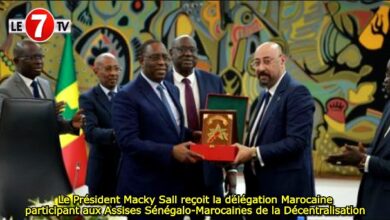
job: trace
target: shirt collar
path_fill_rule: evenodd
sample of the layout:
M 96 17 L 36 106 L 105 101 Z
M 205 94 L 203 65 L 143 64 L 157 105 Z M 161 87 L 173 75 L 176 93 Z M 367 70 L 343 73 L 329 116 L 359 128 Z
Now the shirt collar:
M 182 83 L 182 80 L 185 78 L 189 79 L 192 85 L 195 82 L 196 78 L 195 72 L 193 67 L 193 69 L 191 73 L 186 77 L 182 76 L 181 74 L 177 72 L 175 68 L 173 66 L 173 76 L 175 84 L 180 83 Z
M 287 72 L 285 71 L 279 79 L 275 84 L 275 85 L 271 87 L 268 91 L 271 95 L 272 96 L 274 95 L 277 89 L 277 88 L 279 85 L 281 81 L 286 74 Z
M 105 87 L 101 84 L 99 83 L 100 88 L 101 88 L 106 95 L 108 95 L 109 92 L 112 91 L 115 93 L 117 93 L 117 86 L 114 86 L 116 87 L 112 90 L 110 90 Z
M 31 78 L 26 77 L 20 73 L 18 71 L 17 74 L 19 74 L 20 77 L 29 88 L 30 88 L 32 81 L 36 81 L 37 82 L 36 78 L 33 79 L 35 80 L 29 79 Z
M 149 83 L 154 90 L 157 90 L 157 86 L 160 85 L 162 85 L 165 89 L 164 83 L 163 85 L 163 81 L 162 81 L 159 83 L 155 82 L 151 80 L 141 71 L 141 76 Z

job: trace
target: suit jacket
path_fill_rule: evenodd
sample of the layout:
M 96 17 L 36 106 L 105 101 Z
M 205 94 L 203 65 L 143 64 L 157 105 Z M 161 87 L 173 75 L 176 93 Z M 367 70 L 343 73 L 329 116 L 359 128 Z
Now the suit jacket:
M 7 98 L 34 98 L 30 90 L 26 85 L 20 76 L 16 72 L 0 84 L 0 117 L 1 115 L 2 99 Z M 58 116 L 57 119 L 58 124 L 60 133 L 72 133 L 77 135 L 79 133 L 79 129 L 75 129 L 71 126 L 71 122 L 65 120 L 60 116 Z M 43 98 L 48 99 L 54 99 L 54 96 L 51 90 L 49 82 L 41 77 L 37 77 L 36 79 L 43 93 Z
M 368 167 L 368 172 L 363 174 L 363 175 L 359 189 L 357 205 L 358 207 L 362 207 L 366 209 L 366 215 L 357 217 L 357 219 L 371 220 L 384 219 L 389 219 L 390 213 L 388 206 L 390 202 L 390 134 L 387 134 L 385 138 L 383 137 L 389 125 L 390 115 L 390 106 L 388 102 L 384 110 L 384 113 L 372 142 L 368 149 L 368 153 L 370 156 Z
M 170 117 L 169 113 L 160 99 L 153 89 L 140 74 L 137 78 L 122 88 L 116 96 L 112 106 L 112 121 L 121 153 L 121 159 L 119 169 L 117 191 L 118 195 L 148 195 L 153 196 L 164 194 L 182 194 L 185 190 L 184 165 L 179 163 L 173 158 L 172 153 L 173 146 L 184 141 L 185 132 L 183 124 L 183 114 L 180 106 L 178 89 L 168 82 L 163 81 L 180 115 L 180 135 Z
M 195 74 L 199 90 L 200 105 L 200 109 L 204 109 L 206 104 L 207 95 L 210 93 L 225 94 L 224 90 L 223 83 L 220 77 L 216 75 L 197 69 L 195 69 Z M 214 164 L 206 161 L 204 161 L 202 166 L 203 168 L 203 179 L 204 185 L 208 190 L 212 190 L 214 194 L 222 196 L 223 194 L 223 190 L 222 186 L 223 180 L 223 172 L 221 168 Z M 166 80 L 174 84 L 173 74 L 173 70 L 171 70 L 167 73 Z
M 247 194 L 252 194 L 274 196 L 286 195 L 297 196 L 314 196 L 314 182 L 312 166 L 311 145 L 311 138 L 313 123 L 313 114 L 315 109 L 313 100 L 307 88 L 297 82 L 287 73 L 281 81 L 271 100 L 263 118 L 259 131 L 256 146 L 260 146 L 260 154 L 265 166 L 261 167 L 258 161 L 255 162 L 255 167 L 256 175 L 253 174 L 252 167 L 250 162 L 245 164 L 244 172 L 247 188 Z M 259 103 L 254 103 L 257 107 L 252 108 L 251 121 L 257 115 L 260 108 Z
M 86 139 L 89 144 L 90 148 L 88 163 L 87 177 L 86 179 L 89 189 L 90 194 L 95 195 L 113 196 L 115 194 L 116 184 L 116 176 L 120 153 L 114 135 L 111 120 L 111 102 L 99 85 L 97 85 L 83 94 L 79 98 L 79 105 L 84 111 L 86 117 L 85 134 Z

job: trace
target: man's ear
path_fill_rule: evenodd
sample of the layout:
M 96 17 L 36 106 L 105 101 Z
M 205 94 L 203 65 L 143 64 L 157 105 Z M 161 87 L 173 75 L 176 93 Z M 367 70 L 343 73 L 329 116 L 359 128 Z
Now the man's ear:
M 138 58 L 141 65 L 142 66 L 144 62 L 144 58 L 141 54 L 139 57 L 140 58 Z
M 281 55 L 281 64 L 284 65 L 285 65 L 286 62 L 288 58 L 285 54 L 281 54 L 280 57 Z

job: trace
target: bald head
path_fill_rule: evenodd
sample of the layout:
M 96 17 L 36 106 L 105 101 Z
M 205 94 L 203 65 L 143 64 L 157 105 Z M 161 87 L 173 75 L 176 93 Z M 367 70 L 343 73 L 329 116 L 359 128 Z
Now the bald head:
M 98 78 L 101 85 L 110 90 L 112 90 L 116 87 L 121 69 L 118 63 L 117 59 L 113 54 L 109 53 L 102 53 L 95 59 L 94 66 L 93 70 Z
M 286 57 L 282 52 L 281 46 L 276 43 L 272 42 L 266 42 L 257 47 L 254 56 L 253 65 L 252 65 L 255 70 L 257 76 L 259 80 L 260 85 L 269 89 L 276 84 L 285 71 L 285 67 Z
M 172 46 L 169 52 L 172 58 L 172 60 L 175 70 L 180 74 L 185 77 L 186 77 L 192 73 L 194 68 L 195 68 L 197 61 L 197 45 L 195 41 L 191 36 L 187 35 L 181 35 L 174 39 L 172 43 Z
M 279 56 L 283 54 L 282 49 L 280 45 L 274 42 L 265 42 L 258 46 L 255 53 L 256 53 L 260 50 L 268 51 L 271 54 L 277 56 Z
M 94 66 L 101 65 L 104 61 L 104 60 L 108 59 L 112 59 L 116 60 L 116 57 L 111 53 L 110 53 L 106 52 L 108 53 L 103 53 L 97 56 L 94 62 Z
M 30 40 L 25 39 L 21 41 L 17 42 L 13 50 L 14 56 L 14 62 L 16 67 L 16 71 L 24 76 L 33 80 L 40 75 L 43 70 L 43 58 L 44 58 L 41 47 L 36 43 Z
M 27 50 L 28 51 L 31 47 L 35 47 L 40 49 L 40 46 L 36 43 L 35 42 L 28 39 L 24 39 L 24 40 L 17 42 L 13 50 L 14 58 L 16 58 L 25 56 Z
M 197 47 L 197 45 L 195 41 L 191 36 L 187 35 L 181 35 L 177 37 L 173 40 L 172 45 L 172 47 L 177 47 L 181 45 L 180 41 L 189 41 L 196 49 Z

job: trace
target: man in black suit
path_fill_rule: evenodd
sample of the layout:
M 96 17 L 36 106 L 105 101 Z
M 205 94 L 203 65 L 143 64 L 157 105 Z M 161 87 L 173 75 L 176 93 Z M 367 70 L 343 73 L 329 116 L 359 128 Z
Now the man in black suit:
M 91 195 L 95 195 L 114 196 L 116 187 L 116 174 L 120 153 L 117 145 L 113 128 L 111 122 L 111 102 L 118 90 L 117 84 L 118 80 L 118 76 L 121 69 L 115 56 L 110 53 L 103 53 L 95 59 L 93 70 L 99 80 L 99 84 L 94 87 L 80 96 L 79 101 L 79 105 L 84 111 L 86 116 L 85 133 L 86 139 L 90 145 L 90 151 L 88 163 L 87 178 L 87 183 Z
M 344 165 L 354 166 L 360 169 L 363 174 L 359 190 L 357 202 L 357 207 L 362 207 L 366 209 L 366 215 L 362 216 L 356 216 L 355 219 L 368 220 L 389 219 L 390 213 L 388 206 L 390 202 L 390 136 L 389 132 L 390 120 L 390 106 L 388 102 L 384 109 L 383 115 L 373 140 L 366 151 L 361 144 L 359 147 L 355 146 L 346 145 L 343 153 L 338 155 L 332 155 L 327 158 L 327 162 L 337 165 L 346 166 Z M 385 74 L 384 85 L 387 93 L 390 94 L 390 59 L 387 64 L 387 69 Z

